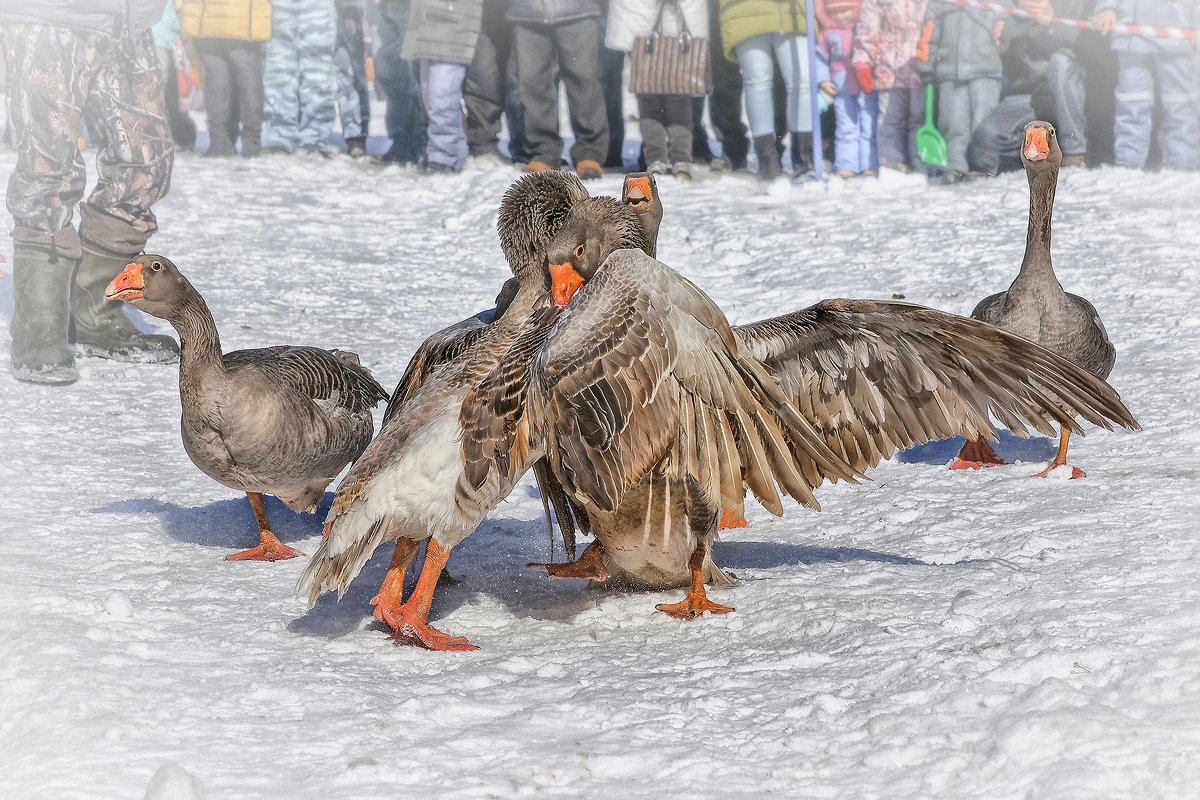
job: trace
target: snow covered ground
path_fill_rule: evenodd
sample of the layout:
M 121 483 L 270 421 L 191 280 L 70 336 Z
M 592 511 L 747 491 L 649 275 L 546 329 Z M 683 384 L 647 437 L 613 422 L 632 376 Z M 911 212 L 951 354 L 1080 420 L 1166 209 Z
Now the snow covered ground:
M 1004 439 L 1000 451 L 1022 461 L 981 474 L 948 471 L 958 441 L 921 447 L 873 470 L 874 483 L 820 488 L 821 514 L 792 505 L 782 520 L 748 505 L 750 527 L 726 534 L 715 555 L 741 582 L 713 597 L 738 613 L 683 624 L 653 610 L 683 594 L 605 594 L 523 568 L 552 554 L 536 490 L 524 483 L 450 559 L 458 583 L 438 589 L 432 622 L 481 646 L 476 653 L 435 653 L 394 645 L 370 611 L 391 550 L 383 548 L 340 603 L 326 596 L 309 612 L 293 591 L 305 562 L 225 563 L 223 555 L 258 542 L 248 501 L 199 473 L 180 447 L 176 367 L 81 361 L 82 380 L 66 389 L 22 385 L 10 378 L 5 330 L 0 374 L 0 798 L 49 798 L 558 798 L 1184 798 L 1200 792 L 1200 408 L 1200 175 L 1106 169 L 1063 173 L 1056 206 L 1054 251 L 1060 281 L 1098 307 L 1119 352 L 1111 380 L 1145 428 L 1137 433 L 1091 430 L 1070 449 L 1086 480 L 1030 479 L 1055 450 L 1052 441 Z M 354 349 L 389 390 L 425 334 L 487 306 L 507 273 L 493 228 L 499 199 L 517 173 L 507 169 L 428 178 L 340 158 L 205 159 L 181 154 L 151 249 L 173 258 L 209 301 L 228 349 L 288 342 Z M 1013 279 L 1023 252 L 1028 190 L 1023 173 L 942 189 L 896 182 L 773 188 L 736 176 L 661 185 L 666 208 L 659 257 L 701 284 L 739 324 L 832 297 L 904 298 L 962 314 Z M 274 499 L 267 506 L 281 539 L 312 554 L 323 517 L 295 515 Z M 11 276 L 0 281 L 0 318 L 12 317 Z M 618 175 L 588 188 L 615 195 Z M 13 153 L 1 152 L 0 177 L 12 169 Z

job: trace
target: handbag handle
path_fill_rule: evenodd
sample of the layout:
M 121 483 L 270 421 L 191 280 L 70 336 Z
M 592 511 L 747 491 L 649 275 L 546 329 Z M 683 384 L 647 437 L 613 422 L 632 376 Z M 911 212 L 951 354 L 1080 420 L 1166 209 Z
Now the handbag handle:
M 656 47 L 659 38 L 666 35 L 662 30 L 663 15 L 667 5 L 673 6 L 680 29 L 679 39 L 681 51 L 685 53 L 689 52 L 693 38 L 687 25 L 686 20 L 677 0 L 660 0 L 659 9 L 654 28 L 647 38 L 646 51 L 651 54 Z

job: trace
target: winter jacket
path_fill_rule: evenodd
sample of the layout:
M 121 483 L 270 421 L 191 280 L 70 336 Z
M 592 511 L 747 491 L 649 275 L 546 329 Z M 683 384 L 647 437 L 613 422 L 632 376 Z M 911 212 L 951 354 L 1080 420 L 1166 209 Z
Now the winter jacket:
M 672 0 L 611 0 L 608 14 L 605 44 L 609 49 L 626 52 L 632 51 L 635 37 L 648 35 L 654 30 L 660 7 L 663 9 L 661 31 L 668 36 L 678 36 L 680 32 L 679 15 L 672 6 Z M 706 0 L 677 0 L 677 8 L 681 11 L 688 30 L 694 37 L 709 37 L 709 20 Z
M 198 37 L 261 41 L 271 39 L 271 0 L 174 0 L 180 15 L 182 39 L 187 40 Z
M 1057 51 L 1074 48 L 1080 39 L 1081 29 L 1072 25 L 1054 22 L 1044 25 L 1030 18 L 1013 17 L 1006 22 L 1001 38 L 1009 43 L 1009 50 L 1005 58 L 1007 84 L 1005 94 L 1034 94 L 1046 88 L 1046 77 L 1050 59 Z M 1085 19 L 1091 15 L 1091 0 L 1053 0 L 1055 16 L 1065 19 Z
M 1194 0 L 1097 0 L 1095 8 L 1096 12 L 1111 10 L 1116 12 L 1117 22 L 1141 26 L 1157 26 L 1183 28 L 1194 28 L 1200 24 L 1200 4 Z M 1193 46 L 1189 39 L 1145 36 L 1113 31 L 1112 38 L 1112 49 L 1144 53 L 1167 52 L 1188 52 Z
M 444 63 L 471 64 L 481 26 L 482 0 L 412 0 L 409 19 L 402 47 L 401 57 L 411 61 L 422 59 Z
M 829 81 L 835 84 L 838 94 L 845 92 L 854 95 L 860 94 L 860 86 L 851 62 L 853 49 L 854 27 L 823 27 L 817 41 L 816 66 L 815 74 L 817 83 Z
M 807 31 L 805 0 L 720 0 L 719 15 L 720 29 L 726 57 L 736 63 L 735 46 L 757 35 L 771 33 L 797 33 L 804 35 Z
M 160 20 L 168 0 L 0 0 L 0 23 L 38 24 L 71 28 L 88 33 L 99 34 L 113 40 L 138 36 Z
M 573 22 L 583 19 L 599 17 L 601 13 L 599 5 L 593 0 L 513 0 L 506 14 L 506 19 L 513 23 L 529 23 L 555 25 Z
M 864 0 L 855 32 L 855 46 L 852 63 L 871 65 L 875 88 L 881 90 L 896 88 L 911 88 L 920 86 L 921 80 L 913 65 L 929 0 Z
M 1001 78 L 1002 66 L 999 49 L 993 34 L 995 22 L 1001 17 L 995 12 L 936 2 L 928 8 L 916 59 L 914 65 L 924 80 L 940 83 L 950 81 L 968 81 L 980 78 Z

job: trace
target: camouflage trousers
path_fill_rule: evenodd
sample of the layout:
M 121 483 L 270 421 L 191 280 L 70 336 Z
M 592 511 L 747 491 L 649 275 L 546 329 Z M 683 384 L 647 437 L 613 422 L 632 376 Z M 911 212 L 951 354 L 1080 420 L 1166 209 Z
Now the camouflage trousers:
M 337 31 L 337 22 L 334 0 L 272 0 L 272 38 L 266 42 L 263 66 L 266 131 L 263 142 L 291 151 L 300 148 L 326 150 L 336 119 L 334 54 Z
M 80 256 L 80 236 L 73 223 L 74 208 L 83 200 L 87 179 L 79 141 L 85 132 L 98 147 L 96 184 L 80 211 L 84 237 L 115 252 L 138 253 L 158 225 L 150 207 L 168 191 L 175 147 L 164 110 L 163 74 L 149 29 L 134 41 L 114 41 L 62 27 L 15 24 L 6 27 L 9 105 L 18 158 L 7 188 L 7 206 L 15 221 L 14 242 L 47 248 L 72 259 Z

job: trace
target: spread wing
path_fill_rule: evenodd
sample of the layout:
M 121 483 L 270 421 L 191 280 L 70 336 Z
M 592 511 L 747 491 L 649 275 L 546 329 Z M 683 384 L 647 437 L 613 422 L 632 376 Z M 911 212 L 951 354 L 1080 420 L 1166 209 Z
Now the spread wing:
M 789 403 L 759 363 L 743 354 L 719 308 L 694 285 L 664 265 L 636 250 L 617 250 L 579 292 L 550 331 L 533 364 L 525 426 L 533 437 L 544 437 L 547 457 L 567 494 L 585 506 L 613 512 L 627 492 L 660 463 L 675 477 L 697 488 L 712 506 L 741 510 L 746 485 L 772 513 L 783 513 L 778 488 L 806 505 L 817 506 L 811 490 L 827 478 L 854 478 L 853 471 L 837 457 Z
M 816 427 L 826 444 L 859 472 L 900 451 L 918 444 L 958 435 L 996 440 L 992 417 L 1019 436 L 1028 436 L 1028 428 L 1054 436 L 1051 421 L 1079 433 L 1078 417 L 1109 429 L 1114 423 L 1133 429 L 1138 425 L 1113 388 L 1084 369 L 1020 337 L 986 323 L 909 303 L 865 301 L 827 300 L 806 309 L 733 329 L 740 343 L 766 367 L 795 406 Z

